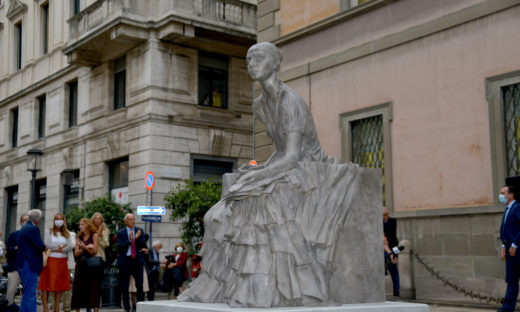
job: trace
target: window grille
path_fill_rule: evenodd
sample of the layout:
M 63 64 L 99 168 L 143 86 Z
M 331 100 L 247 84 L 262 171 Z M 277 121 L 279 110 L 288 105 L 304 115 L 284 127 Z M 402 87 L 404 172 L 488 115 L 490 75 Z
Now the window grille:
M 504 117 L 506 157 L 506 176 L 515 176 L 520 175 L 520 83 L 502 87 L 502 92 L 504 104 Z
M 381 114 L 374 116 L 357 120 L 351 122 L 352 144 L 352 162 L 359 164 L 361 166 L 369 168 L 380 168 L 382 171 L 383 203 L 384 206 L 386 201 L 385 182 L 384 157 L 383 117 Z

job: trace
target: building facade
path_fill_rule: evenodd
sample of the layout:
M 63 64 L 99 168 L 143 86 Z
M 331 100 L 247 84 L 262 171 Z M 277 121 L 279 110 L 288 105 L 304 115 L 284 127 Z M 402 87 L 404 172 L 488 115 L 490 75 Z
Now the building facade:
M 145 1 L 123 0 L 0 0 L 0 168 L 0 230 L 7 234 L 16 229 L 19 217 L 31 207 L 31 174 L 27 171 L 28 149 L 43 150 L 42 165 L 36 181 L 37 206 L 45 212 L 41 228 L 50 227 L 55 213 L 65 211 L 76 205 L 110 193 L 120 203 L 130 203 L 133 208 L 139 205 L 164 205 L 164 195 L 189 176 L 200 181 L 232 170 L 252 158 L 252 118 L 251 111 L 252 85 L 247 72 L 245 57 L 248 47 L 256 41 L 256 5 L 250 1 L 226 0 L 167 0 Z M 180 227 L 165 215 L 162 223 L 153 226 L 153 238 L 163 239 L 165 253 L 180 240 Z M 146 193 L 144 178 L 147 171 L 154 171 L 156 181 L 152 193 Z
M 461 1 L 387 0 L 260 0 L 258 4 L 258 41 L 272 41 L 282 50 L 284 58 L 281 70 L 281 77 L 301 95 L 310 106 L 322 145 L 328 153 L 365 166 L 382 168 L 383 174 L 383 202 L 398 220 L 398 238 L 409 240 L 414 251 L 450 282 L 474 293 L 495 297 L 504 297 L 505 262 L 499 258 L 499 229 L 504 208 L 498 201 L 497 196 L 505 177 L 519 175 L 519 170 L 520 44 L 518 33 L 520 26 L 520 0 L 465 0 Z M 475 301 L 436 279 L 416 260 L 413 266 L 415 295 L 418 299 Z M 265 158 L 272 150 L 263 128 L 258 124 L 255 138 L 258 158 Z

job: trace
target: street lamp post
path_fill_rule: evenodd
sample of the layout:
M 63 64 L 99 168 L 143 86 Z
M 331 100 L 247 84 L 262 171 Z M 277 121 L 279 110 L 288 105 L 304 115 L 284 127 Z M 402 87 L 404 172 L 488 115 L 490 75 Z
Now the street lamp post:
M 36 181 L 36 176 L 38 171 L 41 171 L 41 158 L 43 154 L 43 151 L 36 149 L 30 149 L 27 153 L 28 157 L 27 162 L 27 171 L 30 171 L 32 174 L 32 196 L 31 209 L 36 209 L 37 207 Z

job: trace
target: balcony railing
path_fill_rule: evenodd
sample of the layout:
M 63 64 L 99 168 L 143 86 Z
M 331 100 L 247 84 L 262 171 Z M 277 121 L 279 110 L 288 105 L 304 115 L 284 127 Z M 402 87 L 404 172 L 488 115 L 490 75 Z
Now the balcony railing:
M 111 18 L 122 16 L 123 12 L 135 13 L 132 7 L 125 7 L 124 0 L 99 0 L 94 3 L 80 12 L 79 14 L 69 19 L 69 40 L 74 40 L 91 31 L 99 25 Z
M 218 20 L 240 25 L 256 29 L 256 9 L 254 5 L 236 0 L 193 0 L 193 9 L 196 15 L 206 18 Z
M 248 3 L 237 0 L 178 0 L 174 2 L 170 0 L 162 0 L 164 7 L 169 8 L 172 14 L 186 18 L 192 17 L 198 19 L 202 18 L 203 21 L 210 24 L 217 22 L 229 23 L 231 25 L 240 26 L 256 30 L 256 6 Z M 113 20 L 119 17 L 125 17 L 138 22 L 144 22 L 156 19 L 151 16 L 147 16 L 148 10 L 145 11 L 142 5 L 138 6 L 134 2 L 126 0 L 98 0 L 75 16 L 69 19 L 69 41 L 73 41 L 92 31 L 100 25 Z M 167 16 L 170 12 L 164 12 Z M 164 15 L 157 18 L 162 19 Z

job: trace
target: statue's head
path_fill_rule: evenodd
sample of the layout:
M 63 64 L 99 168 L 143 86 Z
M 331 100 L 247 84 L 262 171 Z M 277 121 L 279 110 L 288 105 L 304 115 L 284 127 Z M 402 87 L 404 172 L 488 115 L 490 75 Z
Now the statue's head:
M 279 68 L 280 64 L 282 60 L 282 55 L 280 50 L 273 44 L 269 42 L 262 42 L 254 45 L 249 48 L 247 55 L 248 71 L 252 79 L 262 81 L 268 78 L 273 72 L 277 72 Z

